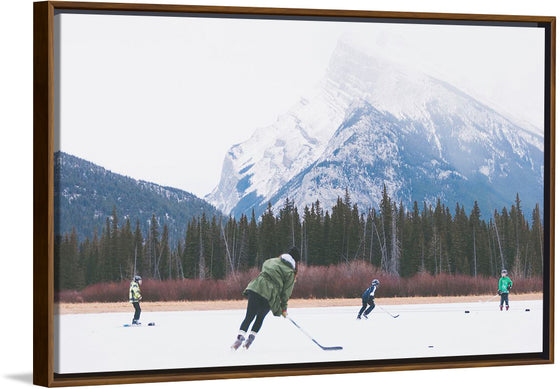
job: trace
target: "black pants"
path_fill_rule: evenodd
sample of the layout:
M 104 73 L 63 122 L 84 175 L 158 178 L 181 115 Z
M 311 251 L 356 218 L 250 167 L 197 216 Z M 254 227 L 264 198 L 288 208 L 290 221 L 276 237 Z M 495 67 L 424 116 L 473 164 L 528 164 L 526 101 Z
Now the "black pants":
M 369 315 L 374 308 L 375 306 L 374 300 L 375 299 L 371 298 L 367 300 L 362 299 L 362 307 L 359 312 L 358 316 L 361 316 L 365 312 L 365 315 Z M 368 309 L 367 306 L 370 305 L 370 306 Z M 367 311 L 366 309 L 367 307 Z
M 241 322 L 240 330 L 247 332 L 251 323 L 254 320 L 251 330 L 255 332 L 259 331 L 262 325 L 264 319 L 270 309 L 268 301 L 265 298 L 254 292 L 249 290 L 247 291 L 248 297 L 248 302 L 247 306 L 246 315 L 242 323 Z
M 509 293 L 501 293 L 500 307 L 504 305 L 504 302 L 507 308 L 509 305 Z
M 134 302 L 131 304 L 133 304 L 135 311 L 135 313 L 133 319 L 133 323 L 139 320 L 141 312 L 140 303 L 138 302 Z

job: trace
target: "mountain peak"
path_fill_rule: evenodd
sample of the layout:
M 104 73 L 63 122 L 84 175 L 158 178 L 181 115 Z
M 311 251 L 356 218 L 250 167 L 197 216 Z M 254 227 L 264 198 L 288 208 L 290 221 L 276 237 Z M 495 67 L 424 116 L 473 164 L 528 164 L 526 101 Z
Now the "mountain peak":
M 446 82 L 436 79 L 404 64 L 399 64 L 363 50 L 343 39 L 333 52 L 325 78 L 312 92 L 270 126 L 256 131 L 250 139 L 231 149 L 225 159 L 220 183 L 207 199 L 225 213 L 250 213 L 253 207 L 259 213 L 269 201 L 278 208 L 288 196 L 301 208 L 318 199 L 328 207 L 344 187 L 353 189 L 352 197 L 363 207 L 375 206 L 383 183 L 391 190 L 392 197 L 410 201 L 432 200 L 438 197 L 453 202 L 460 200 L 470 202 L 476 197 L 487 198 L 485 205 L 490 208 L 509 202 L 511 197 L 495 184 L 524 194 L 528 201 L 543 202 L 537 195 L 542 195 L 542 138 L 526 131 L 502 115 Z M 535 190 L 527 190 L 526 183 L 516 182 L 509 172 L 523 170 L 522 176 L 535 185 Z

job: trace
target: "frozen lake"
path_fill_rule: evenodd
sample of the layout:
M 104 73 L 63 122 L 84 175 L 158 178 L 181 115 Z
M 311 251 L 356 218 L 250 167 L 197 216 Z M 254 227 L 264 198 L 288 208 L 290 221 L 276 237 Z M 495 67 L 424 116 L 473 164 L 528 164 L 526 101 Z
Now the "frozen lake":
M 55 316 L 55 373 L 76 373 L 272 364 L 382 359 L 541 352 L 543 339 L 542 318 L 542 301 L 515 301 L 508 312 L 498 310 L 496 302 L 416 305 L 401 305 L 381 306 L 389 312 L 400 317 L 394 318 L 377 307 L 367 320 L 355 320 L 359 306 L 323 308 L 289 308 L 290 317 L 323 346 L 343 346 L 341 351 L 323 351 L 288 320 L 267 315 L 262 328 L 250 350 L 230 350 L 245 312 L 241 310 L 163 312 L 142 311 L 141 322 L 156 322 L 156 326 L 127 328 L 122 325 L 131 321 L 133 312 L 125 313 L 75 314 Z

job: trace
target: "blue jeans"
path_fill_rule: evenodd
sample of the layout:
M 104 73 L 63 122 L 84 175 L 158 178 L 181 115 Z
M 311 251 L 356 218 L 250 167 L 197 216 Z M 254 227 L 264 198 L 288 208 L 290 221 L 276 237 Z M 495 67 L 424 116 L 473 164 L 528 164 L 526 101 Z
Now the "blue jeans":
M 503 306 L 505 302 L 506 307 L 510 306 L 509 305 L 509 293 L 506 293 L 502 292 L 501 295 L 500 306 Z

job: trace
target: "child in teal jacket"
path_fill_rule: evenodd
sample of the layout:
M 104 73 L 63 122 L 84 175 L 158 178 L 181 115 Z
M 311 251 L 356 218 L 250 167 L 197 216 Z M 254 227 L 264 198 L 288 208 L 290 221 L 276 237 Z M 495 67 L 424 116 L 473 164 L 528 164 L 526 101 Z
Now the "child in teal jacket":
M 512 281 L 508 276 L 507 270 L 503 269 L 501 274 L 501 278 L 499 280 L 498 293 L 501 297 L 500 306 L 500 310 L 503 310 L 504 302 L 507 310 L 509 310 L 509 291 L 513 285 Z

